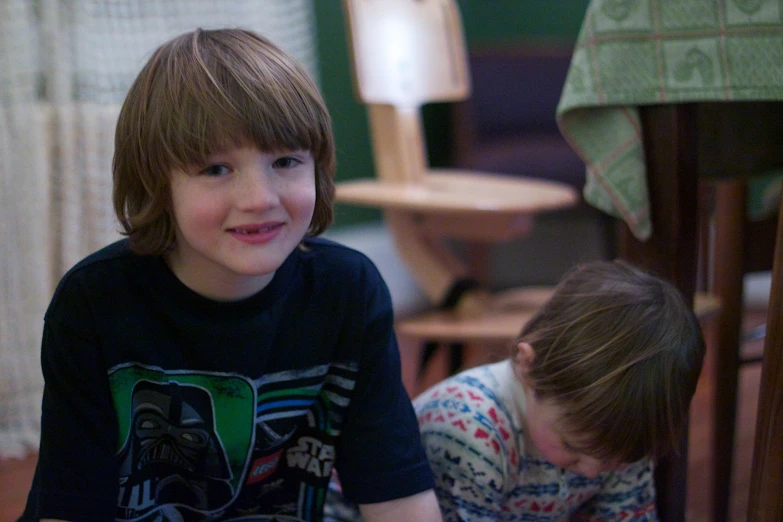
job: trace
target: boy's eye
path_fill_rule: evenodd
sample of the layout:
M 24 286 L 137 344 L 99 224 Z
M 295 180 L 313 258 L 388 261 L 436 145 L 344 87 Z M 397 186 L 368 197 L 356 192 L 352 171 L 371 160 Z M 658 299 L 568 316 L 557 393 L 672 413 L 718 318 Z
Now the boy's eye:
M 225 165 L 215 164 L 216 165 L 211 165 L 202 170 L 202 174 L 209 176 L 220 176 L 228 172 L 230 170 Z
M 292 157 L 283 157 L 276 160 L 273 165 L 276 168 L 288 169 L 293 168 L 302 163 L 301 161 L 296 158 Z

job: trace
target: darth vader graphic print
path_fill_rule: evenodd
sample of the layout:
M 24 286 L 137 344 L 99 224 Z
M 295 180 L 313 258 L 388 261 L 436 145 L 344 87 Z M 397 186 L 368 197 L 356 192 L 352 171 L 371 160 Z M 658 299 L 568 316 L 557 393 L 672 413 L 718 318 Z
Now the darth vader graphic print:
M 266 374 L 255 379 L 233 374 L 167 370 L 139 364 L 124 364 L 110 370 L 109 378 L 119 429 L 116 454 L 119 484 L 116 520 L 165 521 L 255 520 L 260 521 L 321 521 L 328 483 L 336 457 L 335 450 L 356 381 L 357 364 L 333 363 Z
M 121 494 L 125 505 L 151 499 L 151 483 L 156 480 L 153 497 L 159 503 L 187 503 L 200 509 L 209 510 L 226 504 L 232 498 L 233 490 L 229 481 L 232 475 L 223 446 L 214 429 L 214 410 L 209 392 L 196 386 L 179 384 L 174 380 L 164 384 L 141 381 L 136 385 L 132 397 L 132 411 L 131 428 L 127 443 L 121 452 L 119 468 L 121 477 L 135 477 L 137 484 L 126 483 Z
M 110 380 L 120 423 L 120 449 L 117 455 L 119 477 L 118 520 L 202 520 L 218 514 L 232 502 L 239 490 L 253 442 L 254 389 L 251 382 L 235 376 L 167 372 L 137 366 L 127 366 L 111 372 Z

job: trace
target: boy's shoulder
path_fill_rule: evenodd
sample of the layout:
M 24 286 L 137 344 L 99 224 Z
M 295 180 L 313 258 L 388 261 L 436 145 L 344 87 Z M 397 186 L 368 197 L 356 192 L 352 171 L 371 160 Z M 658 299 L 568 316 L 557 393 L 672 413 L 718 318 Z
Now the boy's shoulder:
M 516 407 L 509 393 L 506 381 L 506 362 L 499 362 L 471 368 L 444 380 L 428 389 L 413 400 L 413 406 L 423 432 L 430 430 L 449 433 L 458 440 L 475 436 L 480 438 L 482 430 L 486 432 L 485 436 L 504 436 L 497 439 L 506 443 L 507 436 L 519 422 L 514 412 Z
M 302 243 L 305 252 L 312 252 L 318 256 L 331 256 L 340 258 L 357 259 L 365 259 L 369 261 L 369 259 L 366 255 L 355 249 L 333 240 L 322 237 L 312 237 L 308 236 L 303 239 Z
M 70 268 L 61 279 L 60 286 L 67 283 L 71 279 L 76 277 L 85 276 L 89 277 L 94 271 L 102 271 L 116 264 L 116 262 L 125 262 L 142 257 L 132 253 L 128 239 L 122 239 L 105 246 L 87 256 Z
M 508 466 L 515 466 L 523 450 L 519 418 L 515 411 L 516 405 L 508 399 L 505 377 L 507 363 L 503 361 L 466 370 L 435 385 L 414 399 L 414 404 L 424 444 L 430 458 L 440 464 L 449 454 L 453 458 L 458 455 L 469 455 L 480 460 L 483 466 L 488 466 L 502 475 L 508 472 Z M 504 462 L 507 456 L 510 462 Z
M 116 241 L 103 247 L 87 256 L 73 266 L 68 272 L 66 276 L 71 273 L 77 272 L 85 268 L 98 263 L 124 258 L 134 255 L 131 250 L 129 240 L 125 238 Z
M 321 273 L 327 272 L 331 275 L 349 277 L 357 275 L 370 275 L 374 277 L 381 278 L 377 268 L 371 259 L 365 254 L 360 251 L 333 240 L 320 237 L 306 237 L 302 242 L 300 257 L 310 263 Z
M 481 400 L 492 398 L 497 399 L 504 385 L 507 361 L 501 361 L 467 369 L 455 375 L 449 377 L 437 383 L 413 399 L 414 403 L 418 404 L 434 398 L 444 398 L 460 400 L 471 400 L 471 397 Z
M 77 286 L 82 291 L 99 293 L 104 289 L 112 287 L 120 280 L 127 280 L 127 277 L 120 277 L 121 272 L 133 271 L 134 267 L 142 263 L 149 263 L 153 258 L 134 254 L 131 250 L 128 239 L 122 239 L 106 246 L 85 257 L 66 272 L 61 278 L 53 295 L 50 308 L 61 299 L 70 299 L 69 295 L 74 294 L 74 290 Z

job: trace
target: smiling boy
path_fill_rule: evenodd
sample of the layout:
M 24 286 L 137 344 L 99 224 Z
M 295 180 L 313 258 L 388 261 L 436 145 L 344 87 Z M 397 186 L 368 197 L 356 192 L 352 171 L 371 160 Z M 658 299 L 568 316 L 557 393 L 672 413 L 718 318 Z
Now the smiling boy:
M 23 520 L 321 520 L 328 481 L 333 467 L 344 477 L 345 489 L 369 521 L 440 520 L 431 472 L 421 445 L 413 408 L 402 384 L 390 294 L 375 266 L 365 256 L 342 245 L 315 237 L 331 223 L 335 160 L 330 118 L 316 86 L 298 64 L 262 36 L 236 28 L 186 33 L 158 47 L 133 84 L 120 113 L 115 138 L 114 207 L 126 238 L 85 258 L 62 278 L 45 316 L 41 361 L 45 382 L 39 460 Z

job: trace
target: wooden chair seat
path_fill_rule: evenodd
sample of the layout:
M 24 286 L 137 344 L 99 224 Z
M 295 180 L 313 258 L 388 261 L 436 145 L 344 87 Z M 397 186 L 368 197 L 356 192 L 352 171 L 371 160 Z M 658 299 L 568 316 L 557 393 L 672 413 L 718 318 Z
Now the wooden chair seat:
M 518 336 L 522 328 L 553 293 L 552 287 L 527 287 L 497 293 L 489 297 L 483 310 L 470 310 L 462 313 L 459 308 L 446 311 L 435 311 L 399 320 L 396 325 L 397 334 L 408 341 L 420 344 L 435 342 L 444 344 L 455 343 L 467 343 L 496 344 L 513 342 Z M 720 301 L 715 295 L 706 293 L 696 293 L 694 301 L 694 311 L 701 321 L 716 314 L 720 308 Z
M 548 181 L 506 176 L 489 173 L 443 169 L 428 171 L 416 181 L 409 182 L 368 179 L 337 184 L 336 200 L 340 202 L 391 210 L 416 213 L 418 228 L 426 233 L 460 239 L 486 241 L 506 241 L 525 234 L 531 229 L 533 214 L 572 206 L 579 200 L 576 191 L 567 185 Z
M 337 189 L 337 197 L 343 202 L 376 207 L 427 213 L 453 213 L 468 212 L 480 214 L 501 213 L 517 214 L 524 213 L 534 213 L 571 206 L 577 201 L 576 191 L 560 183 L 499 175 L 490 173 L 443 169 L 445 170 L 429 170 L 420 182 L 393 182 L 369 179 L 339 183 Z

